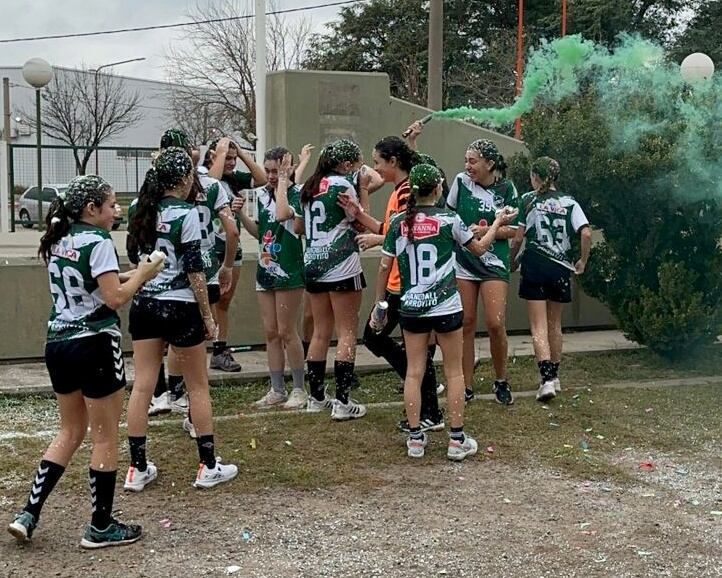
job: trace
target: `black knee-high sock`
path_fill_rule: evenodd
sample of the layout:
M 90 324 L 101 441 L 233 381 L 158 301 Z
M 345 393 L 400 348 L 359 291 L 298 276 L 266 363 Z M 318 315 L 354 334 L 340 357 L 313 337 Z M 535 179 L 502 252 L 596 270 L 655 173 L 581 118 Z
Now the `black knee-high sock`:
M 32 514 L 37 520 L 39 516 L 44 503 L 65 471 L 64 467 L 52 462 L 45 460 L 41 460 L 24 510 Z
M 553 365 L 551 361 L 547 360 L 539 361 L 538 365 L 542 382 L 550 381 L 554 379 L 553 370 Z
M 117 471 L 100 471 L 89 468 L 89 474 L 92 508 L 92 516 L 91 523 L 96 529 L 103 530 L 107 528 L 110 523 L 113 506 L 116 478 Z
M 353 362 L 335 361 L 334 364 L 334 370 L 336 385 L 336 399 L 344 404 L 348 404 L 350 390 L 353 383 L 355 365 Z
M 154 397 L 158 397 L 164 393 L 167 389 L 167 385 L 165 375 L 165 370 L 164 365 L 162 362 L 161 364 L 154 393 Z
M 439 412 L 437 386 L 436 370 L 433 361 L 435 346 L 429 346 L 427 353 L 427 361 L 425 373 L 422 380 L 421 389 L 421 417 L 427 417 L 436 418 Z
M 168 374 L 168 384 L 172 399 L 176 400 L 182 396 L 184 392 L 183 381 L 183 375 L 174 375 Z
M 140 471 L 144 471 L 147 469 L 146 448 L 146 436 L 140 436 L 138 437 L 129 437 L 128 439 L 132 466 Z
M 560 365 L 560 362 L 552 362 L 552 376 L 554 379 L 558 378 Z
M 214 341 L 213 344 L 213 355 L 216 356 L 221 354 L 225 351 L 226 347 L 226 341 Z
M 310 342 L 308 341 L 302 341 L 302 345 L 304 354 L 304 359 L 306 359 L 308 355 L 308 351 L 310 346 Z
M 216 464 L 214 441 L 214 435 L 204 435 L 197 438 L 197 443 L 200 462 L 204 464 L 207 468 L 211 469 L 215 468 Z
M 326 361 L 307 361 L 307 372 L 311 395 L 318 401 L 323 401 L 325 396 L 325 388 L 324 381 L 325 377 Z

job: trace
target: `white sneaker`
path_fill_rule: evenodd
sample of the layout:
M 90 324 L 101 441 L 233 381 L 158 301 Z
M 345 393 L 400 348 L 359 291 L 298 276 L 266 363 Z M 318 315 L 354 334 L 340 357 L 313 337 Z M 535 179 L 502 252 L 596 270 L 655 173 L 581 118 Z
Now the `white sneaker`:
M 478 444 L 474 439 L 467 435 L 465 435 L 465 439 L 463 443 L 456 440 L 450 439 L 447 454 L 447 459 L 454 461 L 462 461 L 467 457 L 476 454 L 478 450 Z
M 437 386 L 436 391 L 437 395 L 441 395 L 445 390 L 445 385 L 441 383 L 438 383 Z
M 318 413 L 323 411 L 332 410 L 334 406 L 334 400 L 328 396 L 324 394 L 324 401 L 319 401 L 311 395 L 308 396 L 306 411 L 310 413 Z
M 293 388 L 286 402 L 284 403 L 283 408 L 290 410 L 297 410 L 301 409 L 305 407 L 308 401 L 308 396 L 306 392 L 302 389 L 298 388 Z
M 560 381 L 558 377 L 556 378 L 554 378 L 553 382 L 556 395 L 557 394 L 561 393 L 562 390 Z
M 265 408 L 269 408 L 283 404 L 287 401 L 287 396 L 276 391 L 271 388 L 263 397 L 254 403 L 255 407 L 263 409 Z
M 544 402 L 548 401 L 552 399 L 556 396 L 555 387 L 553 380 L 549 380 L 542 383 L 538 389 L 536 396 L 536 400 L 540 402 Z
M 146 471 L 141 471 L 134 467 L 130 466 L 127 473 L 124 484 L 124 489 L 128 491 L 140 492 L 157 478 L 158 472 L 157 467 L 152 462 L 148 461 Z
M 407 441 L 407 455 L 412 458 L 422 458 L 425 453 L 425 449 L 428 444 L 428 437 L 425 432 L 422 435 L 422 439 L 413 439 L 410 435 Z
M 230 481 L 236 477 L 238 473 L 238 469 L 236 465 L 222 463 L 220 458 L 216 458 L 216 466 L 212 469 L 207 468 L 204 464 L 200 464 L 195 483 L 192 485 L 197 488 L 211 488 L 219 484 Z
M 196 431 L 194 426 L 191 422 L 189 418 L 185 418 L 182 425 L 182 429 L 189 434 L 189 435 L 192 439 L 196 439 L 197 437 Z
M 176 413 L 179 413 L 184 415 L 188 415 L 189 409 L 189 400 L 188 395 L 189 394 L 185 393 L 178 398 L 170 403 L 171 410 Z
M 333 408 L 331 414 L 331 420 L 342 421 L 361 418 L 365 416 L 367 411 L 365 406 L 356 402 L 355 400 L 349 399 L 347 404 L 344 404 L 338 400 L 333 400 Z
M 153 396 L 148 410 L 148 415 L 153 416 L 161 414 L 166 414 L 171 412 L 170 392 L 166 391 L 157 397 Z

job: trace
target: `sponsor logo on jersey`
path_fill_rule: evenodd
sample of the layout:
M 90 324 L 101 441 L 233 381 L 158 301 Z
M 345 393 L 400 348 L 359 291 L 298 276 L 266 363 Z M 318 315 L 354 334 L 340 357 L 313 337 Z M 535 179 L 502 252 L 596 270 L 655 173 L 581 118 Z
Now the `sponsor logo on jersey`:
M 58 245 L 54 245 L 51 249 L 51 254 L 54 256 L 70 260 L 74 262 L 78 262 L 80 257 L 80 251 L 74 249 L 68 248 L 63 248 Z
M 323 195 L 327 193 L 330 186 L 330 182 L 328 178 L 324 178 L 320 181 L 319 186 L 318 193 L 314 195 L 314 197 Z
M 157 232 L 168 234 L 171 230 L 171 225 L 167 223 L 159 222 L 156 228 Z
M 423 213 L 418 213 L 415 217 L 413 227 L 413 232 L 414 240 L 421 240 L 436 236 L 438 236 L 441 229 L 441 221 L 433 217 L 429 217 Z M 405 221 L 401 223 L 401 232 L 402 236 L 408 236 L 408 227 Z
M 543 212 L 561 215 L 567 215 L 568 211 L 567 209 L 557 202 L 553 201 L 546 201 L 537 207 L 537 209 Z

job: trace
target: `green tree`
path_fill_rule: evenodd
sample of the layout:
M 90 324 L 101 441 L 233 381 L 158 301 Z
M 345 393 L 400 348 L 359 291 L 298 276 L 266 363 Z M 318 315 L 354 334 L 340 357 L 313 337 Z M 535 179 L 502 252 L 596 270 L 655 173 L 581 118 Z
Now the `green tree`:
M 594 246 L 587 273 L 579 279 L 586 291 L 609 306 L 621 328 L 629 337 L 668 357 L 684 356 L 704 344 L 710 343 L 722 328 L 722 252 L 718 244 L 722 236 L 722 208 L 718 187 L 708 175 L 692 170 L 684 159 L 681 121 L 669 122 L 661 133 L 642 137 L 636 150 L 622 150 L 616 146 L 608 119 L 601 113 L 596 93 L 589 88 L 581 98 L 571 99 L 559 106 L 536 110 L 525 122 L 525 140 L 532 157 L 547 155 L 557 158 L 563 167 L 559 189 L 571 194 L 580 201 L 591 222 L 603 235 L 604 241 Z M 703 137 L 702 149 L 709 150 L 709 158 L 698 160 L 702 163 L 720 163 L 721 154 L 717 131 L 712 130 Z M 512 162 L 513 175 L 522 190 L 528 186 L 528 159 L 516 157 Z M 630 117 L 640 114 L 649 103 L 630 100 Z M 711 109 L 721 105 L 718 95 Z
M 696 52 L 703 52 L 709 55 L 718 67 L 722 66 L 722 0 L 709 0 L 703 4 L 674 45 L 672 52 L 673 57 L 678 61 L 690 54 Z

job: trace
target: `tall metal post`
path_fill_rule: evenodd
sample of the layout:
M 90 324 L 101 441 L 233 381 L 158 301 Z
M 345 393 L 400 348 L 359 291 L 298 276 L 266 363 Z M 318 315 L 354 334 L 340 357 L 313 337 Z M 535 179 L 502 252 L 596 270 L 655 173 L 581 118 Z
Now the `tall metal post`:
M 256 159 L 262 159 L 265 151 L 266 143 L 266 13 L 265 15 L 266 4 L 265 0 L 255 0 L 255 27 L 256 49 L 256 91 L 255 95 L 256 117 L 256 128 L 255 133 L 257 138 L 256 145 Z
M 517 44 L 516 87 L 516 97 L 520 95 L 522 90 L 524 66 L 524 0 L 518 0 L 518 21 Z M 517 118 L 515 125 L 515 139 L 522 140 L 522 125 L 521 118 Z
M 36 91 L 36 134 L 37 161 L 37 178 L 39 195 L 38 198 L 38 229 L 43 230 L 42 211 L 43 192 L 42 179 L 42 136 L 41 113 L 41 89 L 37 88 Z
M 562 0 L 562 16 L 561 37 L 565 37 L 567 33 L 567 0 Z
M 3 141 L 5 166 L 0 169 L 0 175 L 5 174 L 6 176 L 0 184 L 0 232 L 14 231 L 14 199 L 10 177 L 10 167 L 12 150 L 10 146 L 11 135 L 10 89 L 8 77 L 3 79 Z
M 429 56 L 428 61 L 428 74 L 427 107 L 433 110 L 441 110 L 443 101 L 443 0 L 431 0 L 430 6 L 428 52 Z

